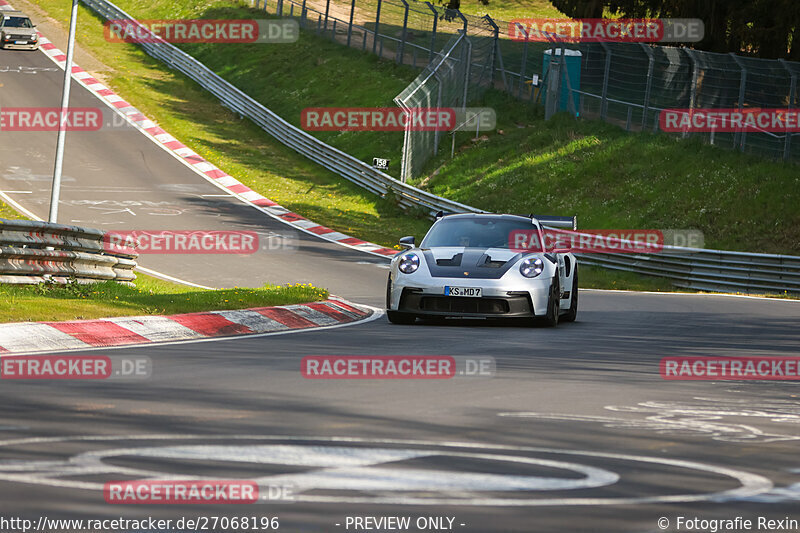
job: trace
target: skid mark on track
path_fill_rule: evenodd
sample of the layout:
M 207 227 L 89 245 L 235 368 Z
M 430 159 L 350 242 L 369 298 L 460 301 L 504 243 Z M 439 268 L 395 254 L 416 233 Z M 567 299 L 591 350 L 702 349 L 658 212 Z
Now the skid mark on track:
M 613 429 L 653 431 L 663 435 L 693 435 L 709 437 L 713 440 L 736 443 L 765 443 L 800 440 L 800 403 L 780 400 L 758 401 L 697 397 L 690 401 L 654 401 L 642 402 L 634 406 L 605 406 L 608 411 L 644 416 L 644 418 L 628 418 L 608 416 L 594 416 L 533 412 L 502 412 L 498 416 L 509 417 L 577 421 L 601 423 L 605 427 Z M 791 431 L 785 433 L 763 430 L 755 426 L 760 422 L 786 424 Z

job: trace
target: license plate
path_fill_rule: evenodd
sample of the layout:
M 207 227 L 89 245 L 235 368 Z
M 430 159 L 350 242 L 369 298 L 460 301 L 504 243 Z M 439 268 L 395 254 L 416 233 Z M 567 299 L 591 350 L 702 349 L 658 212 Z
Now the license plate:
M 28 44 L 27 43 L 27 41 L 15 41 L 15 44 L 20 45 Z
M 456 287 L 446 286 L 444 294 L 447 296 L 474 297 L 481 297 L 481 288 L 469 287 Z

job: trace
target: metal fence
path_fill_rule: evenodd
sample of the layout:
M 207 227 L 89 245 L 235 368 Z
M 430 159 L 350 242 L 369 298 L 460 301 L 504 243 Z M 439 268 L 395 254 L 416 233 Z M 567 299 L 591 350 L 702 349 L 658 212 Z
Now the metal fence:
M 450 42 L 405 90 L 395 98 L 395 102 L 411 116 L 414 109 L 433 108 L 465 108 L 469 94 L 470 63 L 472 52 L 472 45 L 465 33 L 453 37 Z M 401 180 L 405 181 L 412 176 L 418 175 L 429 158 L 437 153 L 442 130 L 424 131 L 411 128 L 412 121 L 408 119 L 404 137 L 403 155 L 401 167 Z
M 572 89 L 580 96 L 580 113 L 584 116 L 601 119 L 624 127 L 629 131 L 659 131 L 659 114 L 662 109 L 689 109 L 722 108 L 745 110 L 749 108 L 800 108 L 800 98 L 797 93 L 797 79 L 800 72 L 800 63 L 781 60 L 769 60 L 681 48 L 628 43 L 591 43 L 574 47 L 582 53 L 580 87 Z M 683 137 L 691 135 L 701 136 L 709 143 L 723 147 L 796 162 L 800 161 L 800 138 L 798 133 L 765 131 L 712 132 L 703 133 L 682 133 Z
M 129 282 L 136 278 L 133 270 L 136 266 L 137 253 L 112 253 L 106 251 L 104 243 L 105 233 L 100 230 L 34 221 L 0 219 L 0 283 L 13 284 L 36 284 L 48 281 L 58 283 L 65 283 L 72 280 L 82 283 L 106 280 Z
M 579 103 L 576 114 L 613 123 L 630 131 L 659 131 L 659 112 L 664 109 L 800 107 L 797 83 L 800 63 L 697 51 L 692 49 L 631 43 L 559 43 L 560 47 L 576 50 L 581 54 L 579 84 L 569 89 Z M 427 66 L 460 29 L 468 35 L 473 48 L 472 64 L 488 65 L 483 82 L 497 87 L 524 101 L 540 102 L 544 94 L 545 52 L 553 48 L 553 43 L 511 39 L 509 22 L 473 16 L 417 0 L 249 0 L 253 6 L 275 14 L 298 17 L 302 25 L 350 46 L 360 48 L 411 66 Z M 681 136 L 698 136 L 717 146 L 796 162 L 800 161 L 800 133 L 784 132 L 741 132 L 682 133 Z M 515 33 L 525 36 L 525 29 L 517 24 Z

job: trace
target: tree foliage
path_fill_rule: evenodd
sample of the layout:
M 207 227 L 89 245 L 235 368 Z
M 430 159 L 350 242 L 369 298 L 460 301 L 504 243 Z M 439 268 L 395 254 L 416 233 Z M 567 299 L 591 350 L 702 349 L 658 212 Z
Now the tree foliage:
M 800 60 L 800 0 L 552 0 L 553 5 L 569 17 L 598 18 L 608 14 L 629 18 L 651 17 L 656 18 L 701 18 L 705 25 L 705 37 L 703 41 L 693 44 L 695 48 L 722 53 L 731 52 L 748 54 L 764 58 L 781 58 Z

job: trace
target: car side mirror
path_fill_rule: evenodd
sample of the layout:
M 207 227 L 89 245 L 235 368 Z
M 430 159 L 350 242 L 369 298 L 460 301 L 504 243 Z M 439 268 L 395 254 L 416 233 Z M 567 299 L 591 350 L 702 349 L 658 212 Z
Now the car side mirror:
M 413 236 L 406 236 L 399 239 L 399 244 L 404 248 L 409 249 L 414 247 L 415 245 L 415 237 Z

